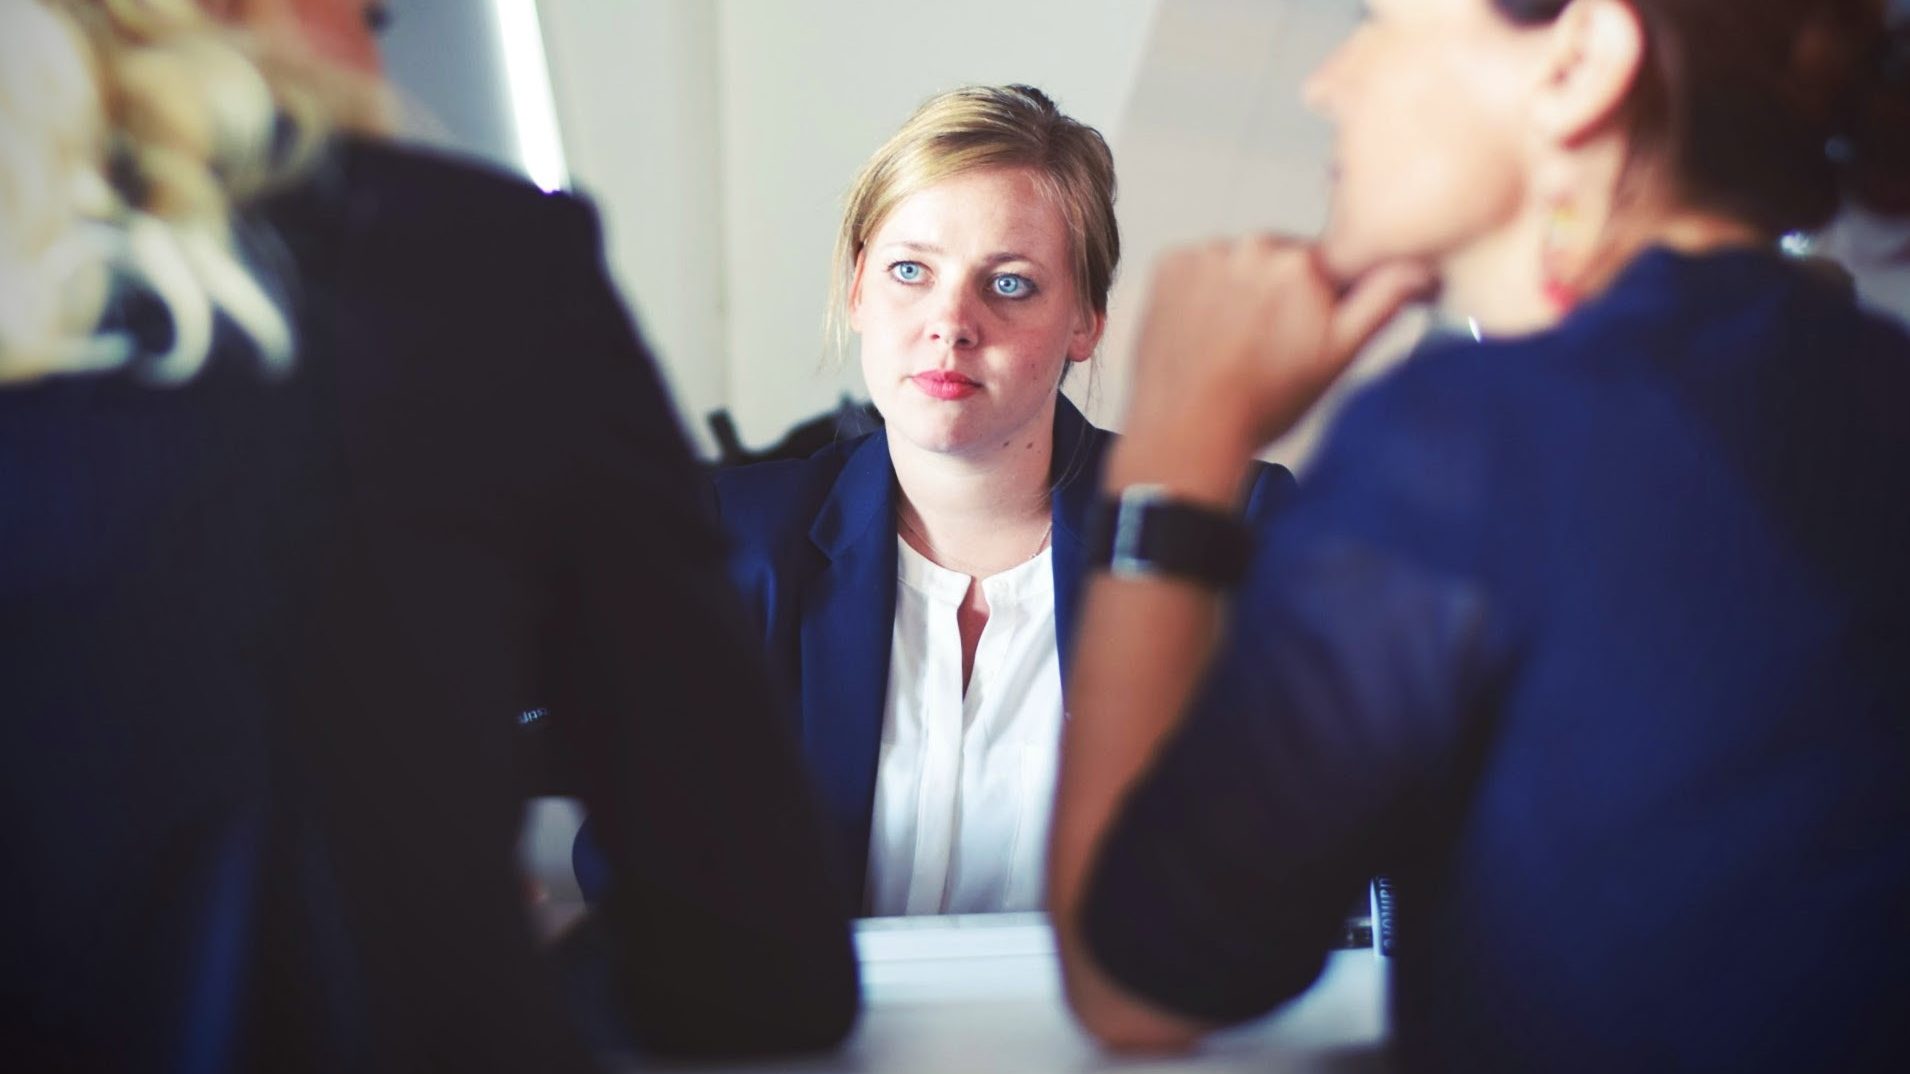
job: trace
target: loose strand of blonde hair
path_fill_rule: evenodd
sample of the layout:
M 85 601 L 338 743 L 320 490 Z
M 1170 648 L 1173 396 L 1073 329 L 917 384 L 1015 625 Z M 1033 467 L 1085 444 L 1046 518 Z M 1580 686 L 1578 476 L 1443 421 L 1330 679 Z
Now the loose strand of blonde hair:
M 233 244 L 232 217 L 246 202 L 286 180 L 312 160 L 334 126 L 374 126 L 380 109 L 365 87 L 334 76 L 284 42 L 218 23 L 193 0 L 24 0 L 0 10 L 0 229 L 0 383 L 113 368 L 139 358 L 141 371 L 158 383 L 182 384 L 202 369 L 212 349 L 216 319 L 223 314 L 248 339 L 263 370 L 283 371 L 292 361 L 295 340 L 287 311 Z M 147 288 L 171 316 L 172 343 L 163 355 L 138 355 L 132 339 L 101 330 L 98 324 L 118 280 Z
M 106 237 L 82 222 L 108 211 L 112 197 L 103 176 L 85 166 L 97 143 L 102 117 L 97 90 L 78 29 L 37 3 L 11 6 L 0 13 L 0 182 L 0 381 L 40 375 L 83 360 L 77 339 L 89 333 L 105 293 L 104 263 L 111 246 Z

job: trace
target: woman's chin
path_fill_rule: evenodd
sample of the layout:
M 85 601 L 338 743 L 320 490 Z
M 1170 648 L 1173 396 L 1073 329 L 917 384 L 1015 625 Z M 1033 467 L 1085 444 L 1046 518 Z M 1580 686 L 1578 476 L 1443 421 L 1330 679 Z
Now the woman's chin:
M 888 427 L 891 437 L 899 437 L 920 451 L 941 455 L 964 455 L 976 446 L 976 438 L 972 431 L 964 428 L 958 423 L 935 420 L 931 417 L 916 415 L 898 416 L 889 420 Z
M 1390 259 L 1384 250 L 1376 249 L 1374 244 L 1362 240 L 1358 234 L 1336 223 L 1329 225 L 1318 241 L 1319 264 L 1331 280 L 1341 286 L 1347 286 L 1368 272 Z

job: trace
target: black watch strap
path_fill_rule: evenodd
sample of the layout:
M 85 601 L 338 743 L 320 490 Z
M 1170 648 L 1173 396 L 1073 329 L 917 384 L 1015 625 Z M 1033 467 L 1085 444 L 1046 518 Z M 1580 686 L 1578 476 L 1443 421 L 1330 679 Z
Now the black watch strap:
M 1090 530 L 1089 566 L 1121 576 L 1171 576 L 1216 589 L 1232 588 L 1244 578 L 1253 550 L 1252 533 L 1236 514 L 1173 498 L 1161 485 L 1135 485 L 1098 505 Z

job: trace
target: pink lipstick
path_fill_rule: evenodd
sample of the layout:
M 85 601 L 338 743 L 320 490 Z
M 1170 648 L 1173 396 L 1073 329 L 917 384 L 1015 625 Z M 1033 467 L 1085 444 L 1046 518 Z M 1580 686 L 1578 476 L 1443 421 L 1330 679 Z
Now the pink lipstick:
M 932 370 L 914 375 L 910 379 L 921 391 L 933 398 L 941 400 L 957 400 L 968 397 L 980 390 L 980 384 L 963 375 L 952 371 Z

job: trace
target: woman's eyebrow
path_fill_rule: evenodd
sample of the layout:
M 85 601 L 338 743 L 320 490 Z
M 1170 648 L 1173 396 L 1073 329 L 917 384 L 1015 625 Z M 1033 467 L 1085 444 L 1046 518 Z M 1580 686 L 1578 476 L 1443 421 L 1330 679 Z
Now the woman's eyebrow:
M 879 251 L 900 251 L 919 254 L 940 255 L 946 253 L 945 249 L 937 244 L 915 240 L 891 240 L 873 248 Z M 991 265 L 1017 261 L 1024 261 L 1036 267 L 1044 267 L 1042 259 L 1031 254 L 1015 250 L 1003 250 L 990 253 L 980 263 Z

